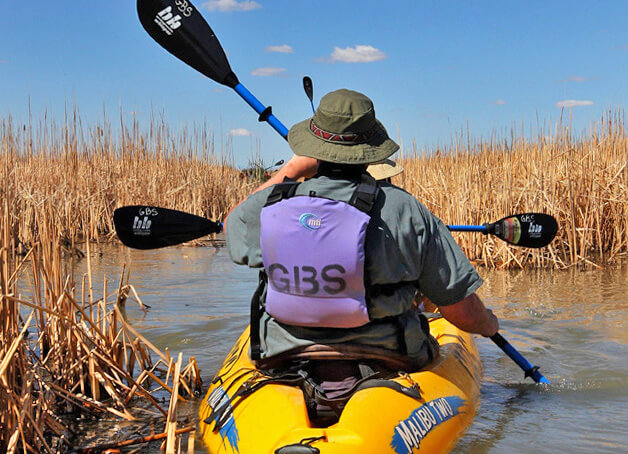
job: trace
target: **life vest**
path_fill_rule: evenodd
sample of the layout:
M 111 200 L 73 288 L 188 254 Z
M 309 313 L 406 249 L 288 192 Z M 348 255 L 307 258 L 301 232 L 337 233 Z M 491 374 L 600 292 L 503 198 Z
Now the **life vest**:
M 361 177 L 361 181 L 348 202 L 318 197 L 313 190 L 306 196 L 294 195 L 299 183 L 290 181 L 275 185 L 260 215 L 260 242 L 262 257 L 268 280 L 265 310 L 278 321 L 290 325 L 327 328 L 351 328 L 361 326 L 369 322 L 364 276 L 366 231 L 370 220 L 370 212 L 377 198 L 378 188 L 376 181 L 365 172 Z

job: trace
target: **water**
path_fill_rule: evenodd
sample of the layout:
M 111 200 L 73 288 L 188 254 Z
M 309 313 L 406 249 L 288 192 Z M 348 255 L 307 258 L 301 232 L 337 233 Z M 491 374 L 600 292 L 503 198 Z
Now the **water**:
M 516 272 L 479 270 L 486 282 L 479 293 L 500 319 L 501 333 L 553 383 L 548 388 L 536 385 L 488 339 L 477 338 L 485 370 L 480 407 L 472 426 L 455 448 L 454 453 L 539 453 L 569 450 L 570 454 L 628 452 L 628 290 L 628 266 L 585 271 L 520 271 Z M 145 313 L 131 302 L 127 303 L 129 321 L 152 342 L 162 349 L 168 347 L 171 353 L 184 352 L 184 357 L 195 356 L 207 385 L 236 339 L 248 323 L 249 301 L 256 284 L 257 272 L 231 263 L 225 250 L 211 247 L 191 248 L 172 248 L 150 251 L 140 251 L 109 247 L 91 261 L 94 281 L 101 281 L 105 272 L 111 284 L 117 283 L 123 262 L 130 266 L 131 280 L 143 301 L 152 307 Z M 196 452 L 205 452 L 201 445 Z

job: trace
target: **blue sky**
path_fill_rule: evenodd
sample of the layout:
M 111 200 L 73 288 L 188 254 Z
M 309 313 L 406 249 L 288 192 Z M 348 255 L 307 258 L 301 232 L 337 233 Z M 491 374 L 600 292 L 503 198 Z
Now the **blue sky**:
M 542 124 L 554 125 L 563 107 L 578 132 L 590 127 L 606 111 L 625 107 L 628 97 L 628 1 L 388 1 L 200 0 L 194 2 L 216 34 L 241 82 L 265 105 L 273 105 L 273 112 L 287 127 L 312 115 L 301 81 L 305 74 L 313 79 L 316 105 L 325 92 L 344 87 L 360 91 L 373 99 L 378 116 L 393 138 L 429 149 L 450 143 L 468 124 L 471 135 L 478 139 L 524 126 L 526 135 Z M 216 84 L 167 53 L 145 33 L 137 18 L 135 1 L 84 2 L 33 0 L 9 3 L 0 17 L 0 117 L 11 115 L 18 124 L 26 121 L 29 101 L 34 120 L 47 115 L 62 121 L 65 106 L 77 105 L 84 123 L 91 126 L 100 120 L 104 109 L 110 119 L 135 115 L 142 126 L 147 126 L 152 112 L 163 115 L 173 129 L 205 123 L 214 133 L 217 149 L 232 144 L 236 164 L 245 165 L 253 152 L 260 150 L 264 162 L 290 157 L 291 151 L 283 139 L 265 123 L 257 123 L 257 115 L 233 90 Z

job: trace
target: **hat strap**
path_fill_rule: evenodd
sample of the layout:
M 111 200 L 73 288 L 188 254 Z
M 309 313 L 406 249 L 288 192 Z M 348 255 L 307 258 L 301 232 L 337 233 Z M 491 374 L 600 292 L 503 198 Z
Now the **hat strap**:
M 318 137 L 326 141 L 333 142 L 337 142 L 349 145 L 366 143 L 371 137 L 375 135 L 377 131 L 376 127 L 371 128 L 370 130 L 363 133 L 355 133 L 339 134 L 326 131 L 316 126 L 313 119 L 310 120 L 310 130 Z

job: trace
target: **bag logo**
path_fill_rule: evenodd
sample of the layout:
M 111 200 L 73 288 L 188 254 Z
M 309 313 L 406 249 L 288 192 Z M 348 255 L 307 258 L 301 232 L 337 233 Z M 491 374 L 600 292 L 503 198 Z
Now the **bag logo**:
M 172 35 L 174 31 L 181 26 L 181 19 L 182 19 L 180 15 L 174 15 L 172 12 L 172 7 L 168 6 L 157 14 L 154 21 L 167 35 Z
M 305 213 L 300 216 L 299 221 L 303 227 L 309 230 L 317 230 L 321 227 L 322 223 L 321 219 L 315 215 L 311 213 Z

